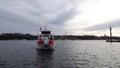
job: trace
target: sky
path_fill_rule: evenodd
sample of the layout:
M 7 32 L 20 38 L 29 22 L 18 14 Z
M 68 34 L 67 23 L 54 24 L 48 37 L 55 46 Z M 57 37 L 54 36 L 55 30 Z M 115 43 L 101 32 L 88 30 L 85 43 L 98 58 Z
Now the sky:
M 120 8 L 119 10 L 120 4 L 120 0 L 0 0 L 0 33 L 28 33 L 35 34 L 39 33 L 39 28 L 42 27 L 42 30 L 46 25 L 49 30 L 50 30 L 56 35 L 64 35 L 65 33 L 68 35 L 91 35 L 104 36 L 104 34 L 108 35 L 109 37 L 109 27 L 112 26 L 113 30 L 113 35 L 116 36 L 120 36 Z

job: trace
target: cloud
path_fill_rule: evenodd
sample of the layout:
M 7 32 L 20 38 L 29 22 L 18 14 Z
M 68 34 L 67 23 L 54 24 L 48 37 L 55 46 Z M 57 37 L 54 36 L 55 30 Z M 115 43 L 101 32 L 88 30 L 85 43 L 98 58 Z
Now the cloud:
M 78 0 L 72 1 L 74 0 L 49 0 L 51 1 L 45 0 L 34 0 L 36 1 L 30 0 L 9 0 L 11 1 L 7 0 L 2 0 L 4 1 L 0 1 L 0 33 L 7 32 L 20 32 L 24 33 L 29 32 L 34 32 L 41 26 L 47 25 L 49 28 L 53 29 L 53 31 L 57 31 L 58 30 L 64 32 L 65 29 L 63 28 L 65 23 L 71 19 L 75 14 L 76 16 L 76 6 L 75 2 L 79 1 Z M 53 27 L 55 28 L 50 28 L 52 27 Z
M 68 15 L 69 11 L 66 11 L 66 9 L 70 9 L 72 6 L 72 9 L 75 8 L 74 6 L 74 4 L 75 6 L 74 1 L 70 0 L 56 0 L 58 1 L 54 0 L 49 0 L 51 1 L 45 0 L 34 0 L 36 1 L 30 0 L 16 0 L 18 1 L 10 0 L 11 1 L 3 0 L 5 1 L 1 1 L 0 4 L 1 7 L 0 8 L 3 8 L 18 14 L 25 16 L 34 20 L 38 22 L 39 21 L 43 21 L 41 22 L 47 23 L 47 22 L 52 20 L 56 18 L 53 17 L 55 16 L 60 19 L 61 16 L 63 16 L 63 14 L 68 13 L 65 15 Z M 71 11 L 74 11 L 76 9 L 73 10 Z M 57 13 L 61 12 L 60 13 L 60 14 Z M 51 15 L 54 14 L 54 16 Z
M 54 19 L 53 18 L 50 22 L 49 20 L 49 23 L 57 25 L 64 25 L 65 22 L 69 20 L 74 16 L 76 15 L 76 13 L 74 9 L 75 8 L 68 10 L 61 13 Z
M 35 27 L 38 27 L 38 24 L 36 24 L 31 20 L 24 17 L 11 12 L 8 12 L 10 11 L 0 9 L 0 33 L 2 33 L 6 32 L 4 33 L 8 32 L 6 33 L 13 32 L 20 32 L 25 33 L 26 32 L 30 32 L 36 29 Z
M 120 20 L 114 20 L 116 21 L 112 21 L 105 23 L 99 24 L 92 26 L 84 28 L 83 30 L 89 31 L 93 31 L 100 30 L 109 29 L 110 26 L 114 27 L 112 28 L 120 27 Z

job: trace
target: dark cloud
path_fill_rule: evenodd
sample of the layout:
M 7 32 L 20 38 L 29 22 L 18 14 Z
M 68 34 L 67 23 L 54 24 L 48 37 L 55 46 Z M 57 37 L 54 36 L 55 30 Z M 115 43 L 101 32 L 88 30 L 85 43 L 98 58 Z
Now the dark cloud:
M 50 22 L 49 20 L 49 23 L 57 25 L 62 25 L 67 21 L 71 19 L 75 14 L 76 16 L 76 12 L 75 12 L 74 8 L 63 12 L 56 17 L 56 18 L 51 20 Z
M 34 24 L 36 23 L 34 22 L 33 21 L 19 15 L 13 13 L 6 10 L 4 10 L 0 9 L 0 33 L 6 32 L 4 33 L 9 32 L 32 32 L 30 31 L 35 30 L 35 27 L 38 27 L 38 24 Z
M 93 31 L 100 30 L 109 29 L 110 26 L 114 27 L 112 28 L 116 27 L 120 27 L 120 20 L 115 20 L 117 21 L 113 21 L 109 22 L 96 25 L 84 28 L 84 30 L 89 31 Z
M 66 31 L 64 27 L 63 29 L 65 23 L 71 19 L 75 14 L 76 16 L 76 9 L 75 2 L 78 0 L 33 0 L 35 1 L 31 0 L 2 0 L 4 1 L 0 1 L 0 33 L 7 32 L 20 32 L 24 33 L 29 32 L 34 32 L 38 30 L 40 26 L 44 26 L 46 25 L 52 29 L 53 31 L 57 31 L 58 30 L 62 32 Z M 6 10 L 3 10 L 4 9 Z M 52 27 L 54 28 L 51 28 Z

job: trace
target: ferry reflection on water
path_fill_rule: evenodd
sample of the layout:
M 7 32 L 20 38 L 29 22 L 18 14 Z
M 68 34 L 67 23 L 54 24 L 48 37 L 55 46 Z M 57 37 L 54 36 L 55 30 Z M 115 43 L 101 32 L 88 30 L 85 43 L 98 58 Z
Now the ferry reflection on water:
M 37 52 L 36 64 L 37 68 L 53 68 L 53 60 L 52 62 L 54 54 L 54 50 L 42 50 L 38 49 L 36 50 Z

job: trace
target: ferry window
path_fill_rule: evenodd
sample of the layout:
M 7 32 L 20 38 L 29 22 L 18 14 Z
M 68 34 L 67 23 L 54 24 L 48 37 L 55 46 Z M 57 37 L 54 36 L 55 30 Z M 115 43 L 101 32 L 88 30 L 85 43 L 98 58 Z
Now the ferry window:
M 50 31 L 42 31 L 42 34 L 51 34 Z
M 43 37 L 49 37 L 49 35 L 43 35 Z

